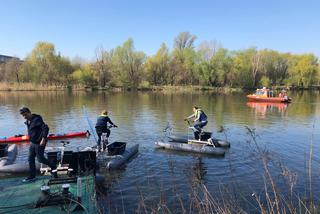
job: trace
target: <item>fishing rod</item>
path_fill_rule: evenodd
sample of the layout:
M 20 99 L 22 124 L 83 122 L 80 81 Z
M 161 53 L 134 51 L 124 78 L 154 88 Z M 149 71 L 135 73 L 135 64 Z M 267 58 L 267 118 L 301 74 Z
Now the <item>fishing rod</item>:
M 85 106 L 83 106 L 83 112 L 89 126 L 91 130 L 91 131 L 96 143 L 98 142 L 98 140 L 96 134 L 96 133 L 91 122 L 89 118 L 88 113 Z

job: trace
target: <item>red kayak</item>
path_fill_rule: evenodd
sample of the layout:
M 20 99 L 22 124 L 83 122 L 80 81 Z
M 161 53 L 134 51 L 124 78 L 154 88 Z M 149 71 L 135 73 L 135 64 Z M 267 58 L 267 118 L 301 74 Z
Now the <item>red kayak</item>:
M 77 132 L 65 134 L 49 134 L 48 136 L 48 140 L 56 140 L 70 138 L 82 137 L 86 137 L 90 135 L 89 131 L 85 131 L 87 132 Z M 7 143 L 24 142 L 29 141 L 29 136 L 25 135 L 20 135 L 16 136 L 7 138 L 0 138 L 0 143 Z

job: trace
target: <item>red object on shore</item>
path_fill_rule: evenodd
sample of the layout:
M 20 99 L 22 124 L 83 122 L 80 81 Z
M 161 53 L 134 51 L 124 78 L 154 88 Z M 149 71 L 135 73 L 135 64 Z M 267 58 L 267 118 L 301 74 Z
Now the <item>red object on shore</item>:
M 85 131 L 87 132 L 78 132 L 62 134 L 49 134 L 48 136 L 48 140 L 55 140 L 71 138 L 82 137 L 86 137 L 90 135 L 89 131 Z M 9 143 L 24 142 L 28 142 L 29 140 L 29 136 L 25 135 L 18 135 L 20 136 L 16 136 L 5 138 L 0 139 L 0 143 Z
M 282 97 L 269 97 L 261 96 L 253 94 L 249 95 L 247 95 L 248 101 L 251 102 L 263 102 L 280 103 L 289 103 L 291 102 L 291 98 L 288 98 L 286 99 Z

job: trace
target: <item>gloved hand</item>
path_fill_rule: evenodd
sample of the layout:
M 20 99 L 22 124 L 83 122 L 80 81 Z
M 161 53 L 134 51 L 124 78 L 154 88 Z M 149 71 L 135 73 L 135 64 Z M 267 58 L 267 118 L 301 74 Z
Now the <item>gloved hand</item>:
M 116 128 L 118 128 L 118 126 L 116 125 L 112 125 Z

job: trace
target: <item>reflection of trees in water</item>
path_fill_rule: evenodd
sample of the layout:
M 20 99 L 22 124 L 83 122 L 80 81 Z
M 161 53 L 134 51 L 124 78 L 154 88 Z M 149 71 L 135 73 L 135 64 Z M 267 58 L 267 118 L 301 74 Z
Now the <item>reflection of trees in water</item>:
M 30 107 L 33 112 L 41 114 L 51 127 L 54 127 L 55 123 L 50 124 L 50 121 L 63 120 L 64 118 L 73 114 L 78 117 L 82 117 L 82 105 L 86 106 L 91 117 L 96 116 L 103 108 L 107 108 L 115 119 L 116 123 L 134 127 L 136 120 L 143 118 L 158 124 L 164 124 L 168 121 L 175 126 L 175 130 L 186 131 L 186 126 L 182 119 L 186 116 L 191 114 L 191 109 L 194 104 L 201 106 L 207 114 L 209 118 L 208 130 L 212 130 L 216 126 L 222 125 L 226 122 L 236 124 L 238 123 L 250 125 L 255 123 L 256 119 L 248 116 L 252 110 L 245 105 L 247 100 L 244 93 L 219 94 L 215 93 L 205 92 L 173 93 L 151 92 L 109 92 L 99 91 L 95 92 L 77 91 L 29 91 L 25 92 L 0 92 L 0 103 L 10 107 L 11 112 L 17 112 L 17 117 L 13 116 L 16 119 L 21 119 L 18 110 L 22 105 L 26 105 Z M 285 115 L 297 117 L 308 117 L 316 113 L 320 99 L 319 92 L 310 92 L 291 92 L 290 95 L 293 99 L 293 103 L 284 111 Z
M 100 212 L 102 213 L 109 212 L 110 209 L 115 207 L 116 205 L 111 204 L 116 200 L 114 199 L 119 198 L 119 194 L 123 195 L 122 194 L 120 181 L 124 175 L 125 169 L 121 169 L 121 170 L 114 171 L 104 170 L 100 170 L 100 174 L 97 176 L 100 182 L 96 182 L 96 187 L 97 199 L 96 197 L 97 202 L 97 206 Z
M 195 158 L 194 158 L 191 164 L 187 166 L 185 170 L 187 178 L 188 178 L 192 186 L 196 186 L 198 184 L 203 183 L 204 185 L 205 181 L 205 176 L 207 173 L 207 168 L 202 160 L 202 158 L 201 157 L 197 157 Z
M 204 181 L 205 176 L 207 173 L 207 167 L 204 166 L 204 162 L 203 162 L 201 157 L 198 157 L 196 161 L 195 160 L 193 168 L 194 172 L 194 180 L 201 182 L 199 181 Z

